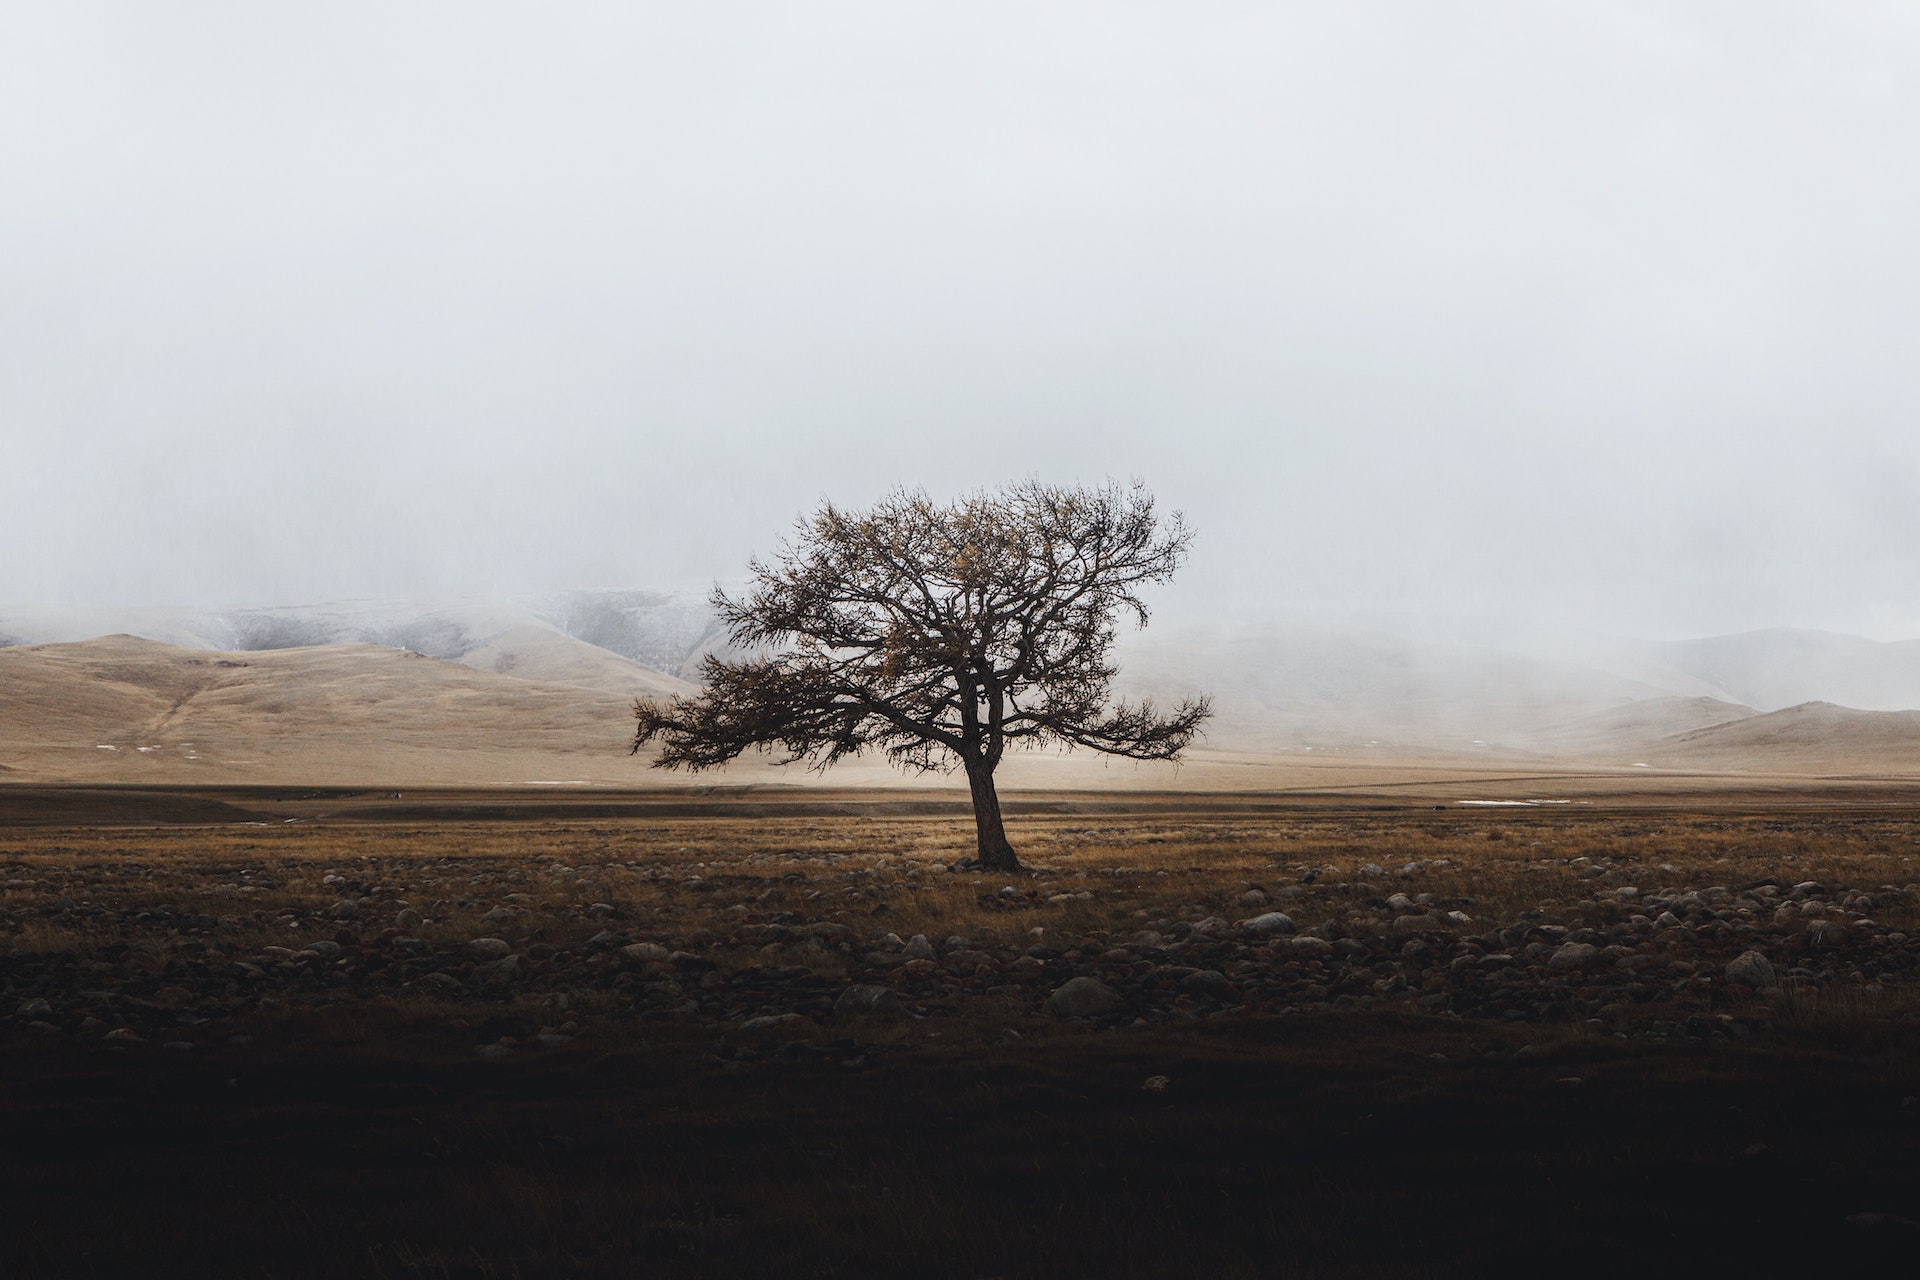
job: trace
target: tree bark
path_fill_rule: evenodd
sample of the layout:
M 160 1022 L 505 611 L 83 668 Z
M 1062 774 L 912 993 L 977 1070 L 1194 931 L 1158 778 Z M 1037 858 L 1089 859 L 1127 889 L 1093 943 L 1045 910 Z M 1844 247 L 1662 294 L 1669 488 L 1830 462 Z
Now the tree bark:
M 1004 832 L 1001 809 L 994 783 L 992 766 L 983 760 L 966 761 L 966 767 L 976 822 L 978 861 L 982 870 L 1020 872 L 1022 867 Z

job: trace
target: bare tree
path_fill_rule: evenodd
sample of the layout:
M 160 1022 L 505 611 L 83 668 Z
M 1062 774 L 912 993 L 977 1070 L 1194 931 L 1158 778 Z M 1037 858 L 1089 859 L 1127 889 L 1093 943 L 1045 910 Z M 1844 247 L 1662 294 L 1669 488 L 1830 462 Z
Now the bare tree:
M 1028 481 L 938 506 L 921 491 L 897 491 L 863 514 L 826 505 L 804 520 L 771 562 L 750 562 L 751 586 L 737 601 L 717 588 L 712 601 L 736 646 L 754 656 L 730 661 L 708 656 L 700 695 L 636 703 L 635 753 L 659 737 L 658 767 L 710 768 L 729 762 L 750 747 L 775 748 L 818 769 L 871 748 L 911 771 L 965 770 L 973 797 L 980 867 L 1015 872 L 1021 865 L 1005 834 L 993 775 L 1010 746 L 1065 745 L 1140 760 L 1176 760 L 1210 713 L 1210 699 L 1187 700 L 1163 716 L 1149 703 L 1110 702 L 1117 617 L 1125 614 L 1144 627 L 1149 615 L 1138 588 L 1169 579 L 1186 555 L 1192 536 L 1177 511 L 1163 527 L 1143 486 L 1060 487 Z

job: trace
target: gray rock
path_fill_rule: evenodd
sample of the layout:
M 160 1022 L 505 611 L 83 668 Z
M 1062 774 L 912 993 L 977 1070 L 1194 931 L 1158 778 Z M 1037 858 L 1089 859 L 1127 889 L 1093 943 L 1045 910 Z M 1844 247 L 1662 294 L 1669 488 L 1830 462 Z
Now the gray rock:
M 330 918 L 341 920 L 349 920 L 355 917 L 358 909 L 356 903 L 350 900 L 342 899 L 334 904 L 329 911 Z
M 21 1003 L 17 1010 L 17 1016 L 25 1018 L 43 1018 L 51 1015 L 52 1009 L 49 1001 L 43 998 L 32 998 Z
M 1179 984 L 1181 991 L 1192 996 L 1221 999 L 1230 998 L 1233 994 L 1233 985 L 1225 974 L 1215 970 L 1198 970 L 1183 977 Z
M 480 918 L 483 923 L 492 924 L 500 924 L 510 922 L 514 917 L 514 912 L 503 906 L 498 906 L 483 914 Z
M 1333 942 L 1317 937 L 1309 936 L 1301 936 L 1290 939 L 1287 944 L 1290 951 L 1304 956 L 1315 957 L 1331 955 L 1335 949 Z
M 1553 952 L 1548 961 L 1548 968 L 1553 971 L 1582 971 L 1599 966 L 1603 958 L 1600 948 L 1584 943 L 1565 943 Z
M 1449 923 L 1444 916 L 1433 915 L 1410 915 L 1397 916 L 1392 922 L 1391 933 L 1400 936 L 1447 931 Z
M 503 985 L 523 978 L 527 972 L 524 958 L 518 955 L 509 955 L 499 960 L 476 965 L 471 973 L 474 981 L 489 985 Z
M 393 919 L 393 927 L 405 934 L 410 934 L 419 927 L 423 920 L 420 912 L 411 908 L 407 908 L 398 912 Z
M 774 1015 L 765 1015 L 752 1018 L 740 1024 L 739 1031 L 756 1032 L 771 1030 L 802 1021 L 801 1016 L 793 1012 Z
M 638 942 L 620 948 L 620 954 L 624 959 L 638 963 L 665 963 L 671 958 L 672 952 L 664 946 L 649 942 Z
M 1248 908 L 1255 908 L 1266 905 L 1268 897 L 1261 889 L 1251 888 L 1239 896 L 1239 903 Z
M 424 975 L 415 982 L 415 987 L 443 994 L 452 994 L 464 991 L 464 984 L 450 974 L 436 972 Z
M 1247 936 L 1264 937 L 1293 933 L 1295 928 L 1293 920 L 1282 912 L 1275 911 L 1265 913 L 1240 922 L 1239 927 Z
M 934 946 L 925 934 L 916 934 L 903 946 L 902 953 L 907 959 L 921 959 L 932 960 L 937 958 Z
M 329 939 L 323 939 L 307 944 L 300 949 L 304 952 L 317 955 L 323 958 L 331 959 L 339 956 L 343 949 L 340 944 Z
M 1814 946 L 1824 948 L 1844 945 L 1849 939 L 1849 931 L 1846 925 L 1836 920 L 1818 920 L 1808 923 L 1807 934 Z
M 1072 979 L 1056 990 L 1046 1001 L 1045 1009 L 1057 1018 L 1094 1017 L 1114 1012 L 1123 1006 L 1122 997 L 1112 988 L 1094 978 L 1083 976 Z
M 1727 964 L 1725 971 L 1728 981 L 1743 984 L 1757 989 L 1771 987 L 1777 984 L 1778 979 L 1774 968 L 1766 956 L 1759 951 L 1748 950 Z
M 877 1016 L 889 1018 L 903 1018 L 909 1014 L 891 988 L 879 985 L 854 985 L 844 990 L 835 1002 L 833 1011 L 836 1018 L 863 1016 Z
M 477 955 L 496 959 L 510 954 L 511 946 L 505 940 L 493 937 L 482 937 L 471 940 L 468 948 Z

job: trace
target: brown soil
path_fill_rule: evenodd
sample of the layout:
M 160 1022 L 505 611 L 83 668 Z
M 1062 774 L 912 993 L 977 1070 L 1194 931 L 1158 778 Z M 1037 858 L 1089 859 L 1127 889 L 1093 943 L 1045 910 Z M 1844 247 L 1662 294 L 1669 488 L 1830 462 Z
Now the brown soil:
M 1506 810 L 1258 797 L 1031 795 L 1011 805 L 1011 831 L 1037 873 L 1012 885 L 946 869 L 971 842 L 965 809 L 939 793 L 511 794 L 464 792 L 0 790 L 0 1204 L 14 1274 L 199 1276 L 1055 1275 L 1511 1275 L 1750 1270 L 1903 1261 L 1920 1235 L 1920 957 L 1907 939 L 1920 914 L 1920 795 L 1881 787 Z M 1062 1023 L 1042 1011 L 1050 989 L 1077 972 L 1122 993 L 1120 1012 Z M 885 983 L 911 1018 L 834 1016 L 839 991 Z M 1233 922 L 1275 908 L 1338 953 L 1249 936 Z M 1723 965 L 1745 949 L 1773 957 L 1778 986 L 1729 983 Z M 1619 948 L 1588 971 L 1553 965 L 1581 936 Z M 884 934 L 927 934 L 938 959 L 903 964 Z M 467 943 L 483 935 L 522 959 L 504 976 Z M 1394 920 L 1438 918 L 1443 907 L 1470 918 L 1404 937 Z

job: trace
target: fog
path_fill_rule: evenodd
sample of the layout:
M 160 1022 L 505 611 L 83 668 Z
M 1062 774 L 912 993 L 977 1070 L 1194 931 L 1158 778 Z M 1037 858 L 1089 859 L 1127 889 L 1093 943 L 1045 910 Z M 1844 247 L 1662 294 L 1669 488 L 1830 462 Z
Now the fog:
M 1198 527 L 1193 559 L 1161 611 L 1442 620 L 1463 628 L 1565 627 L 1663 638 L 1777 625 L 1920 635 L 1920 20 L 1912 6 L 1625 3 L 1128 5 L 5 5 L 0 30 L 0 601 L 101 605 L 256 603 L 593 586 L 695 587 L 731 577 L 824 496 L 856 506 L 901 483 L 943 494 L 1029 475 L 1062 482 L 1138 476 Z

